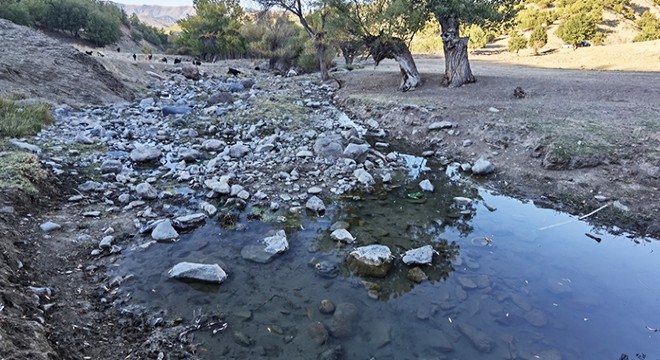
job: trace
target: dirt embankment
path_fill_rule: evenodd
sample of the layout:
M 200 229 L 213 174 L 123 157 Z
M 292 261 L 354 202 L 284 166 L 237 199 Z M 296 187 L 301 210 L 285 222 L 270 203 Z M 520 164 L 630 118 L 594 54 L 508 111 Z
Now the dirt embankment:
M 15 99 L 24 99 L 35 98 L 44 101 L 77 105 L 119 102 L 131 99 L 136 95 L 94 58 L 40 32 L 32 29 L 14 24 L 4 19 L 0 19 L 0 91 L 0 96 Z

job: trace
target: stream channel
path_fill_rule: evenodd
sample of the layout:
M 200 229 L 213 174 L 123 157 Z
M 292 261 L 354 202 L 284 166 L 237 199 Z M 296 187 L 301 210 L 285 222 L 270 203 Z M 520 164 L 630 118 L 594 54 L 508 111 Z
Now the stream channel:
M 333 203 L 323 216 L 303 215 L 297 224 L 281 223 L 276 216 L 250 221 L 244 213 L 234 229 L 223 228 L 214 220 L 182 236 L 179 241 L 127 252 L 113 273 L 135 275 L 122 286 L 130 301 L 164 313 L 165 320 L 181 318 L 185 325 L 200 313 L 217 317 L 228 325 L 224 330 L 195 332 L 194 342 L 201 343 L 197 355 L 207 359 L 534 359 L 619 359 L 622 354 L 646 354 L 648 359 L 660 358 L 660 314 L 657 310 L 660 294 L 655 277 L 660 273 L 660 248 L 656 240 L 611 234 L 573 216 L 500 195 L 480 187 L 451 168 L 445 171 L 436 170 L 442 167 L 430 165 L 432 171 L 420 173 L 419 163 L 411 167 L 403 186 Z M 377 243 L 389 246 L 396 259 L 386 278 L 360 278 L 345 266 L 346 256 L 354 247 Z M 218 264 L 230 275 L 222 285 L 204 285 L 168 279 L 168 269 L 181 261 Z M 241 257 L 242 248 L 284 228 L 291 248 L 267 264 L 255 263 Z M 421 282 L 411 281 L 410 267 L 400 261 L 403 251 L 429 244 L 435 249 L 432 265 L 419 266 L 427 278 Z M 339 247 L 329 236 L 331 226 L 338 221 L 347 222 L 356 243 Z M 330 300 L 341 314 L 325 314 L 319 311 L 321 300 Z M 419 193 L 419 181 L 429 178 L 435 187 L 434 193 Z M 457 204 L 453 197 L 472 198 L 471 204 Z M 423 159 L 409 157 L 411 164 Z

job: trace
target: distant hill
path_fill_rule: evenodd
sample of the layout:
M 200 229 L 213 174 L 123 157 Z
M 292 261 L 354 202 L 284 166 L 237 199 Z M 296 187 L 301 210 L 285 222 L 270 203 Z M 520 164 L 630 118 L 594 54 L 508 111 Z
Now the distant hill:
M 189 14 L 193 15 L 196 12 L 192 6 L 168 6 L 146 5 L 129 5 L 118 3 L 115 4 L 124 10 L 128 15 L 135 13 L 141 21 L 149 25 L 165 29 L 170 28 L 176 25 L 176 21 L 184 18 Z

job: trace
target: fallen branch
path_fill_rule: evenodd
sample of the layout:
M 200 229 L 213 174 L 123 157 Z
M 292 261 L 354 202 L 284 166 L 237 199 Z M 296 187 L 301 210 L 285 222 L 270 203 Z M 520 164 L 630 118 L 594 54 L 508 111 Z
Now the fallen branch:
M 593 215 L 606 208 L 611 204 L 609 203 L 605 205 L 604 205 L 597 209 L 589 213 L 578 218 L 551 225 L 544 227 L 538 229 L 540 230 L 545 230 L 563 225 L 565 225 L 576 221 L 585 219 Z

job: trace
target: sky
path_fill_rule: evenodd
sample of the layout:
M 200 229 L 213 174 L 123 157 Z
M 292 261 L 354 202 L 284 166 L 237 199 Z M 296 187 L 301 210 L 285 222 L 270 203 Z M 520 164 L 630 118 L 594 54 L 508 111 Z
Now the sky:
M 115 0 L 116 2 L 125 4 L 136 5 L 149 5 L 172 6 L 192 6 L 192 0 Z M 247 6 L 252 7 L 257 7 L 255 2 L 251 0 L 240 0 L 241 4 L 245 7 Z

